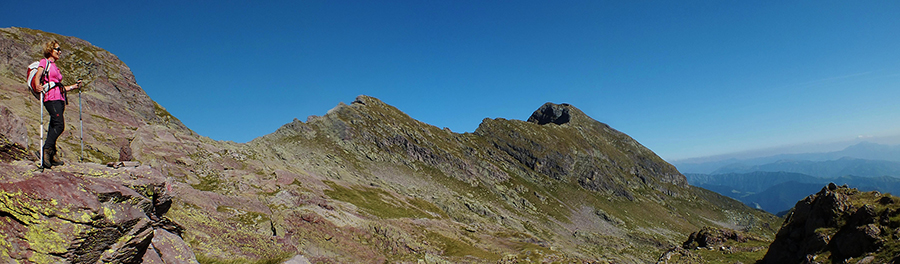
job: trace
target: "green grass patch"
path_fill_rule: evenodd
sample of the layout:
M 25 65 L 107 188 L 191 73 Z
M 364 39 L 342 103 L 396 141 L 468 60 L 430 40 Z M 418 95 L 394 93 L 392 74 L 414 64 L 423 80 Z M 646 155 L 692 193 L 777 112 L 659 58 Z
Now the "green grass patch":
M 703 259 L 709 263 L 754 263 L 763 258 L 768 250 L 762 249 L 756 251 L 740 252 L 733 252 L 718 250 L 701 249 L 697 251 Z
M 87 161 L 99 162 L 99 163 L 103 164 L 107 162 L 113 162 L 118 160 L 118 158 L 93 148 L 89 145 L 84 145 L 84 160 Z M 80 139 L 75 142 L 71 142 L 67 140 L 63 140 L 57 141 L 64 143 L 68 145 L 72 153 L 63 153 L 71 156 L 66 156 L 66 158 L 76 162 L 82 155 L 81 148 Z
M 462 241 L 450 238 L 435 232 L 426 232 L 426 238 L 432 245 L 436 245 L 443 250 L 443 255 L 453 257 L 463 257 L 470 256 L 493 262 L 500 259 L 500 255 L 475 247 Z
M 436 218 L 427 212 L 437 213 L 442 216 L 446 216 L 446 214 L 436 206 L 422 199 L 405 199 L 396 197 L 381 189 L 362 186 L 356 186 L 351 188 L 347 188 L 336 184 L 330 181 L 324 181 L 332 190 L 325 190 L 325 194 L 334 199 L 350 203 L 355 205 L 366 212 L 384 219 L 399 218 Z
M 420 210 L 430 213 L 439 215 L 442 218 L 448 218 L 448 216 L 445 212 L 435 205 L 423 199 L 419 198 L 412 198 L 407 200 L 407 202 L 415 207 Z
M 205 176 L 198 176 L 200 183 L 196 184 L 191 184 L 192 188 L 202 191 L 209 191 L 213 192 L 221 190 L 221 186 L 224 182 L 216 175 L 207 175 Z
M 218 212 L 226 213 L 234 215 L 228 219 L 238 222 L 246 226 L 251 226 L 263 223 L 270 221 L 270 218 L 266 215 L 261 213 L 255 212 L 249 212 L 227 206 L 220 206 L 216 208 Z
M 115 121 L 106 117 L 100 115 L 92 114 L 90 116 L 96 119 L 103 120 L 109 123 L 115 123 Z
M 177 118 L 172 115 L 164 108 L 160 105 L 158 103 L 154 102 L 154 111 L 158 118 L 159 117 L 162 121 L 163 119 L 163 123 L 167 123 L 171 121 L 179 121 Z
M 223 259 L 211 256 L 200 254 L 196 254 L 197 261 L 201 264 L 277 264 L 282 263 L 292 257 L 292 254 L 288 253 L 283 253 L 276 256 L 270 257 L 254 260 L 249 260 L 245 258 L 231 259 Z

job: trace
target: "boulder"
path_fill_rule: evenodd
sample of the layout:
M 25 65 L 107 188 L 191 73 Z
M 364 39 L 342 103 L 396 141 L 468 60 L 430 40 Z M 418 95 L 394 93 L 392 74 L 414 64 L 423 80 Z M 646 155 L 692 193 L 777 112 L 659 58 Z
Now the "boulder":
M 698 248 L 707 248 L 718 247 L 730 240 L 738 242 L 745 242 L 752 239 L 755 240 L 760 240 L 744 233 L 729 229 L 709 227 L 705 227 L 698 231 L 693 233 L 689 236 L 688 240 L 683 243 L 683 248 L 689 249 Z
M 130 147 L 131 142 L 126 140 L 120 140 L 123 141 L 118 144 L 120 146 L 119 155 L 118 161 L 122 162 L 125 161 L 132 161 L 133 157 L 131 146 Z
M 8 162 L 14 160 L 22 160 L 27 158 L 27 152 L 25 148 L 21 145 L 12 142 L 4 135 L 0 134 L 0 162 Z
M 284 262 L 283 264 L 309 264 L 311 263 L 305 256 L 301 255 L 297 255 L 292 258 Z
M 27 133 L 26 127 L 24 121 L 13 113 L 5 106 L 0 106 L 0 161 L 21 160 L 27 158 L 26 150 L 28 146 Z
M 196 258 L 191 249 L 182 239 L 181 237 L 166 230 L 160 229 L 154 230 L 154 235 L 152 241 L 152 249 L 157 253 L 159 258 L 165 263 L 197 263 Z M 151 259 L 155 259 L 155 257 L 151 257 Z
M 11 144 L 16 144 L 25 148 L 28 144 L 27 135 L 27 127 L 24 120 L 15 114 L 6 107 L 4 106 L 0 106 L 0 136 L 6 137 Z M 35 113 L 35 117 L 39 114 Z

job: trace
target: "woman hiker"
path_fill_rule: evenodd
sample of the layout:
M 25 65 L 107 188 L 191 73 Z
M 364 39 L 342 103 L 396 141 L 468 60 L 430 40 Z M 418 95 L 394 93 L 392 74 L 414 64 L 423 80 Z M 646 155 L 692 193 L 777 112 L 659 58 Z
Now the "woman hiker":
M 61 50 L 58 41 L 53 40 L 48 42 L 44 45 L 43 52 L 44 59 L 40 60 L 40 66 L 37 70 L 38 73 L 42 73 L 46 66 L 48 70 L 46 76 L 33 79 L 33 87 L 38 87 L 41 83 L 50 89 L 44 94 L 43 104 L 50 116 L 47 139 L 43 146 L 42 167 L 48 168 L 65 164 L 56 157 L 57 152 L 56 143 L 58 138 L 65 129 L 64 116 L 63 116 L 66 104 L 66 92 L 80 88 L 81 80 L 77 80 L 76 84 L 65 86 L 60 83 L 63 78 L 59 68 L 57 67 L 56 62 L 60 58 Z

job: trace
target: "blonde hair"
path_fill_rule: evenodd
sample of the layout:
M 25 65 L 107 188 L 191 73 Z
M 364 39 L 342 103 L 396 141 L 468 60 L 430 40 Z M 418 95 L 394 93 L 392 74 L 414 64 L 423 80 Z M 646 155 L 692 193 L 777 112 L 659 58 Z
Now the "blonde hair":
M 44 58 L 49 58 L 52 54 L 52 52 L 56 45 L 57 45 L 60 43 L 56 40 L 51 40 L 44 44 L 43 51 Z

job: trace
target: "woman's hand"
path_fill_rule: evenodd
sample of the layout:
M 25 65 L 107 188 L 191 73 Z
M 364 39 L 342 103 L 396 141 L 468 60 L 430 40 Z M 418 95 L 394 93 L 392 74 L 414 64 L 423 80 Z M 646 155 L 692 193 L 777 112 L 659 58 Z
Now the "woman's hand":
M 75 89 L 79 89 L 81 86 L 82 82 L 83 81 L 79 79 L 76 83 L 76 84 L 71 85 L 67 86 L 64 87 L 66 91 L 70 91 Z

